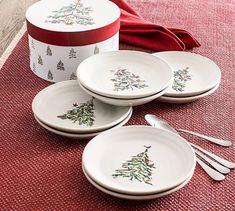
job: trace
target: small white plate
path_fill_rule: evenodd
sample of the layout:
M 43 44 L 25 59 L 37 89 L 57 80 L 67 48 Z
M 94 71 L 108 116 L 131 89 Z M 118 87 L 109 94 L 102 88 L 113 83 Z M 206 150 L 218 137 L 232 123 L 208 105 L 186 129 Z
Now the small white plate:
M 162 96 L 157 99 L 158 101 L 166 103 L 176 104 L 180 104 L 193 102 L 197 100 L 210 95 L 216 91 L 219 86 L 220 83 L 219 82 L 216 86 L 208 91 L 198 95 L 189 97 L 174 97 Z
M 181 137 L 175 134 L 155 128 L 147 126 L 125 126 L 125 127 L 114 129 L 100 134 L 91 140 L 86 146 L 83 152 L 82 161 L 86 172 L 95 182 L 104 187 L 113 191 L 126 194 L 137 195 L 155 194 L 161 192 L 171 189 L 179 185 L 187 179 L 194 170 L 196 162 L 195 154 L 191 146 Z
M 132 195 L 124 194 L 112 191 L 101 186 L 90 178 L 86 172 L 85 171 L 84 167 L 82 165 L 83 172 L 88 181 L 96 188 L 105 193 L 113 196 L 116 197 L 124 199 L 133 200 L 149 200 L 158 198 L 166 196 L 179 190 L 185 186 L 190 181 L 192 177 L 194 172 L 182 183 L 179 185 L 169 190 L 159 193 L 155 194 L 143 195 Z
M 96 98 L 105 103 L 106 103 L 118 106 L 136 106 L 148 103 L 149 102 L 156 99 L 161 96 L 165 93 L 168 87 L 167 87 L 160 92 L 157 93 L 151 96 L 145 97 L 146 98 L 128 99 L 123 99 L 111 98 L 100 95 L 93 92 L 89 90 L 80 84 L 81 88 L 86 92 L 92 96 Z
M 100 131 L 95 133 L 80 133 L 82 134 L 76 133 L 68 133 L 61 131 L 55 129 L 50 127 L 42 122 L 35 116 L 34 116 L 36 120 L 42 127 L 51 132 L 61 136 L 73 139 L 87 139 L 92 138 L 104 131 Z M 128 122 L 132 115 L 132 108 L 131 110 L 127 117 L 120 123 L 110 128 L 106 129 L 107 130 L 120 127 L 124 125 Z
M 82 85 L 93 92 L 106 97 L 124 99 L 141 98 L 156 94 L 164 89 L 172 78 L 174 73 L 167 63 L 160 59 L 147 53 L 135 51 L 119 50 L 121 51 L 116 51 L 106 52 L 94 55 L 85 60 L 78 66 L 77 73 L 78 79 Z
M 220 69 L 213 61 L 206 57 L 196 54 L 187 52 L 175 51 L 168 51 L 164 52 L 160 52 L 151 54 L 163 60 L 170 65 L 174 72 L 174 80 L 173 85 L 169 88 L 165 94 L 165 96 L 172 97 L 187 97 L 200 94 L 207 91 L 212 88 L 217 84 L 218 84 L 221 78 L 221 73 Z
M 108 104 L 102 102 L 92 97 L 82 90 L 77 81 L 71 80 L 61 82 L 51 85 L 44 89 L 39 92 L 35 97 L 32 103 L 33 112 L 37 117 L 40 121 L 46 124 L 51 127 L 67 132 L 78 133 L 92 133 L 104 130 L 113 126 L 119 123 L 125 119 L 129 113 L 132 107 L 126 106 L 128 107 L 115 106 Z

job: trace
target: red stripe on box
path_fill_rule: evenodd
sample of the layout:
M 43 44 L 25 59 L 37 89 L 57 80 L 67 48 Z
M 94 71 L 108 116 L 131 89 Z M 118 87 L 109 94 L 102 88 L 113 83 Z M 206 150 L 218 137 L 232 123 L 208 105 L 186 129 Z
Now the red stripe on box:
M 118 19 L 110 24 L 100 28 L 96 29 L 78 32 L 64 32 L 52 31 L 40 28 L 32 24 L 28 21 L 27 22 L 27 30 L 30 36 L 35 39 L 42 42 L 53 45 L 62 46 L 80 46 L 92 44 L 100 42 L 105 40 L 111 37 L 117 33 L 119 31 L 120 27 L 120 20 L 118 17 Z

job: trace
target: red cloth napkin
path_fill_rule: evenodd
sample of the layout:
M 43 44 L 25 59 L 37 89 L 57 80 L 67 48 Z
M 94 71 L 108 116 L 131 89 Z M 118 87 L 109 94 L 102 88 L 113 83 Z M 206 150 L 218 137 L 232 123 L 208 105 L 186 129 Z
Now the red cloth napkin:
M 121 11 L 121 16 L 120 21 L 121 25 L 120 32 L 120 41 L 124 43 L 140 47 L 146 49 L 154 51 L 160 51 L 175 50 L 182 51 L 188 48 L 199 47 L 200 43 L 189 33 L 183 29 L 169 28 L 164 27 L 144 20 L 128 3 L 123 0 L 111 0 L 119 7 Z

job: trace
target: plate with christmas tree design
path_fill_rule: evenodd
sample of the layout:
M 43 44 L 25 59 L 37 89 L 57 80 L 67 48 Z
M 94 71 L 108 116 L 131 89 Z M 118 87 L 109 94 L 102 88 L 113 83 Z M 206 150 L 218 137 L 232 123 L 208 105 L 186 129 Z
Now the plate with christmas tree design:
M 91 56 L 78 65 L 77 74 L 79 82 L 86 88 L 93 92 L 106 97 L 122 99 L 128 99 L 148 97 L 161 91 L 168 86 L 173 77 L 173 71 L 166 62 L 150 54 L 137 51 L 119 50 L 121 51 L 115 51 L 105 52 Z
M 170 97 L 188 97 L 198 95 L 207 91 L 213 88 L 217 84 L 218 84 L 221 78 L 221 73 L 220 69 L 217 64 L 210 59 L 201 55 L 193 53 L 188 52 L 174 51 L 167 51 L 161 52 L 151 54 L 163 60 L 173 69 L 174 75 L 174 81 L 171 87 L 167 91 L 164 95 Z
M 67 138 L 76 139 L 88 139 L 92 138 L 97 135 L 104 131 L 100 131 L 92 133 L 70 133 L 58 130 L 55 129 L 50 127 L 42 122 L 34 115 L 35 120 L 44 128 L 49 131 L 53 133 Z M 120 127 L 124 125 L 128 122 L 132 115 L 132 108 L 131 111 L 125 119 L 116 125 L 110 128 L 104 130 L 112 129 L 118 127 Z
M 132 108 L 129 106 L 124 107 L 122 106 L 116 106 L 104 103 L 100 101 L 89 95 L 81 89 L 77 81 L 71 80 L 56 83 L 47 87 L 39 92 L 34 98 L 32 104 L 32 109 L 35 116 L 42 122 L 50 127 L 54 128 L 61 131 L 76 133 L 92 133 L 105 130 L 123 121 L 130 113 Z
M 134 99 L 122 99 L 106 97 L 93 92 L 89 90 L 80 84 L 81 88 L 86 92 L 97 99 L 98 99 L 103 102 L 114 105 L 121 106 L 136 106 L 140 105 L 145 104 L 158 98 L 163 95 L 166 91 L 167 89 L 171 84 L 166 87 L 166 88 L 159 92 L 153 95 L 146 97 Z
M 82 165 L 82 169 L 85 176 L 90 183 L 96 188 L 105 193 L 119 198 L 131 200 L 150 200 L 166 196 L 179 190 L 188 184 L 192 177 L 194 172 L 182 183 L 179 185 L 173 188 L 166 191 L 161 192 L 153 194 L 143 195 L 135 195 L 125 194 L 113 191 L 105 188 L 94 181 L 88 175 L 85 170 L 83 166 Z
M 209 90 L 205 92 L 195 96 L 185 97 L 176 97 L 162 96 L 157 99 L 159 101 L 166 103 L 177 104 L 181 104 L 193 102 L 200 99 L 210 95 L 215 92 L 218 88 L 220 84 L 220 81 L 216 86 Z
M 101 186 L 112 191 L 125 194 L 136 195 L 143 195 L 154 194 L 169 190 L 183 183 L 194 171 L 196 163 L 196 159 L 194 151 L 190 145 L 181 137 L 167 131 L 147 126 L 138 126 L 127 126 L 120 128 L 107 131 L 100 134 L 91 140 L 86 146 L 83 152 L 82 163 L 87 174 L 92 180 Z

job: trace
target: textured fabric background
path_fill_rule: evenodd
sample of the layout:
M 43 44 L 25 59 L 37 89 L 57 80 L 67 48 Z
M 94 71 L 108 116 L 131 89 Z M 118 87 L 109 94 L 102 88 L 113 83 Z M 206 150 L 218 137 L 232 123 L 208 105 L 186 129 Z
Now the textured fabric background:
M 150 201 L 138 202 L 123 200 L 107 195 L 94 188 L 86 179 L 81 170 L 81 154 L 88 141 L 71 140 L 53 134 L 40 127 L 33 118 L 31 103 L 34 96 L 49 83 L 37 77 L 30 71 L 29 62 L 27 36 L 24 35 L 0 71 L 0 171 L 0 210 L 165 210 L 198 210 L 219 211 L 223 210 L 230 211 L 235 210 L 235 170 L 231 171 L 223 182 L 213 182 L 198 165 L 194 175 L 188 185 L 179 191 L 163 198 Z M 232 140 L 235 144 L 235 60 L 234 56 L 235 48 L 235 0 L 211 0 L 207 1 L 183 0 L 174 1 L 166 0 L 129 0 L 130 4 L 147 19 L 153 22 L 168 26 L 186 29 L 198 39 L 202 46 L 192 51 L 208 57 L 213 60 L 221 67 L 222 75 L 221 86 L 213 95 L 189 104 L 181 105 L 173 105 L 165 104 L 154 101 L 142 106 L 135 107 L 132 117 L 128 124 L 147 124 L 144 119 L 145 114 L 152 113 L 163 117 L 176 127 L 194 130 L 203 133 Z M 184 136 L 190 140 L 217 154 L 234 161 L 234 147 L 224 148 L 195 139 L 190 136 Z M 134 47 L 121 45 L 122 49 L 135 49 Z

